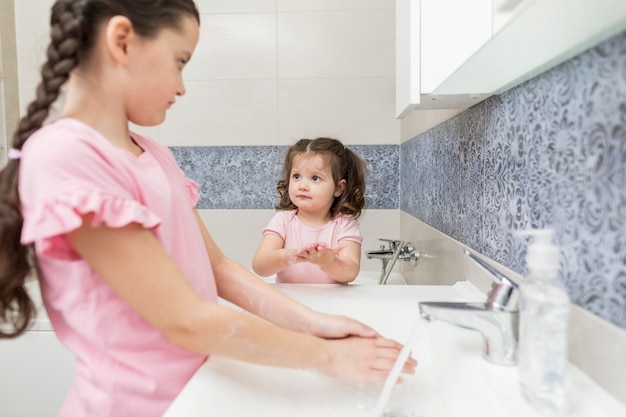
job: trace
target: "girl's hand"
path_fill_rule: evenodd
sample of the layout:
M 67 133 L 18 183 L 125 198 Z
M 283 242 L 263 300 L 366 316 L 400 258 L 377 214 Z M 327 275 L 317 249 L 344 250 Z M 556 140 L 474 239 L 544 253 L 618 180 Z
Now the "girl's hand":
M 322 338 L 331 339 L 336 339 L 345 338 L 351 336 L 356 336 L 364 338 L 369 338 L 380 337 L 379 333 L 370 327 L 354 319 L 344 316 L 329 314 L 313 311 L 313 315 L 310 319 L 308 333 Z
M 328 340 L 331 359 L 328 369 L 320 370 L 328 375 L 343 380 L 353 382 L 384 382 L 392 368 L 403 347 L 400 343 L 382 337 L 370 338 L 349 337 L 344 339 Z M 402 374 L 413 374 L 418 362 L 410 356 L 405 363 L 402 370 Z
M 329 247 L 326 243 L 317 242 L 295 250 L 291 255 L 294 262 L 308 262 L 321 266 L 328 265 L 335 261 L 338 257 L 340 252 L 345 246 L 341 245 L 334 248 Z
M 356 279 L 360 269 L 360 244 L 352 241 L 341 241 L 337 247 L 332 248 L 327 244 L 322 242 L 318 242 L 296 249 L 287 250 L 285 257 L 286 262 L 288 265 L 300 262 L 308 262 L 317 266 L 323 271 L 339 283 L 348 283 Z

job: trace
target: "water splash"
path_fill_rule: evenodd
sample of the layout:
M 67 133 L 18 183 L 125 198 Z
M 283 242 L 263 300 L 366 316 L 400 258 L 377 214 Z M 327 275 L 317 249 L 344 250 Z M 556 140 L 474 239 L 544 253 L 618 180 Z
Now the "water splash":
M 394 364 L 391 371 L 386 380 L 379 398 L 373 412 L 372 417 L 381 417 L 384 408 L 389 399 L 393 387 L 399 377 L 405 363 L 411 351 L 414 344 L 419 338 L 429 322 L 419 317 L 409 337 Z M 386 412 L 382 417 L 388 417 Z

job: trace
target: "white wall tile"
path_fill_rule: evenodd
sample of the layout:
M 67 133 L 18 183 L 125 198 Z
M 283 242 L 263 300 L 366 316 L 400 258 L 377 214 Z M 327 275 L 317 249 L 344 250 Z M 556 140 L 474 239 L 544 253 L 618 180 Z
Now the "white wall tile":
M 4 100 L 4 114 L 6 126 L 7 138 L 7 143 L 11 143 L 13 134 L 18 124 L 20 116 L 19 103 L 19 89 L 17 81 L 7 80 L 3 80 L 4 82 L 3 94 Z
M 278 13 L 278 72 L 280 78 L 362 77 L 391 77 L 395 75 L 394 65 L 395 41 L 395 14 L 393 10 L 364 10 L 362 11 L 347 11 L 288 13 Z
M 284 11 L 302 11 L 325 10 L 344 10 L 387 9 L 395 9 L 395 0 L 277 0 L 277 8 L 279 12 Z
M 49 41 L 49 24 L 47 18 L 41 17 L 27 17 L 16 19 L 16 34 L 17 60 L 20 90 L 19 92 L 21 113 L 24 114 L 26 107 L 36 96 L 35 89 L 41 80 L 41 67 L 46 58 L 46 51 Z
M 210 13 L 238 13 L 261 12 L 276 12 L 276 0 L 195 0 L 196 5 L 201 14 Z
M 260 79 L 276 77 L 276 14 L 258 13 L 256 14 L 224 14 L 206 15 L 201 26 L 200 38 L 192 59 L 185 70 L 185 78 L 189 80 L 230 79 Z
M 35 17 L 36 1 L 34 0 L 12 0 L 14 5 L 14 10 L 15 18 L 18 19 L 26 17 Z
M 338 138 L 346 144 L 397 144 L 400 131 L 400 121 L 395 118 L 394 109 L 394 77 L 385 78 L 343 78 L 284 80 L 279 80 L 279 143 L 285 145 L 291 144 L 297 139 L 303 137 L 329 136 Z
M 20 114 L 23 115 L 26 113 L 26 108 L 30 103 L 36 96 L 36 91 L 37 83 L 33 82 L 22 82 L 20 79 L 19 86 L 19 102 Z
M 0 14 L 14 15 L 14 0 L 0 0 Z
M 55 0 L 8 0 L 14 2 L 14 13 L 16 19 L 25 18 L 41 17 L 48 18 L 51 8 Z
M 9 137 L 9 132 L 8 132 L 5 114 L 4 86 L 5 81 L 0 77 L 0 168 L 4 166 L 7 160 L 6 157 L 7 156 L 6 151 L 10 142 Z
M 37 23 L 35 17 L 25 17 L 16 20 L 16 42 L 18 65 L 19 79 L 20 83 L 31 83 L 36 82 L 39 78 L 38 71 L 44 56 L 38 47 L 37 36 L 33 36 L 37 31 Z
M 49 23 L 51 9 L 56 0 L 35 0 L 35 16 L 43 19 Z M 15 0 L 16 3 L 23 0 Z
M 178 100 L 169 112 L 166 120 L 159 130 L 160 141 L 170 146 L 200 146 L 275 145 L 277 136 L 276 117 L 276 80 L 236 80 L 234 81 L 191 81 L 186 83 L 187 94 Z
M 17 81 L 18 77 L 17 66 L 16 37 L 15 30 L 15 19 L 12 13 L 5 13 L 3 7 L 0 11 L 0 73 L 2 78 Z M 7 8 L 7 12 L 12 11 Z
M 250 269 L 252 259 L 256 250 L 262 239 L 262 230 L 267 224 L 275 212 L 272 210 L 198 210 L 199 214 L 213 239 L 227 257 L 232 259 Z

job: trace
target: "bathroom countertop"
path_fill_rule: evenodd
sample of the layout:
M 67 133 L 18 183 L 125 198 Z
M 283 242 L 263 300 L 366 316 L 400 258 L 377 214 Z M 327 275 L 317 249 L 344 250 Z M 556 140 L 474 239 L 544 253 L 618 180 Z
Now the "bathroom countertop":
M 264 416 L 279 417 L 283 416 L 370 417 L 383 385 L 343 383 L 312 371 L 285 369 L 252 364 L 212 356 L 202 365 L 170 407 L 163 417 L 201 417 L 215 415 L 222 417 Z M 525 403 L 517 386 L 517 368 L 491 364 L 482 358 L 482 338 L 478 332 L 434 321 L 428 325 L 413 346 L 413 354 L 419 364 L 415 375 L 404 376 L 404 382 L 394 386 L 384 416 L 459 417 L 541 417 Z M 276 288 L 297 300 L 317 310 L 354 317 L 373 327 L 385 336 L 404 342 L 413 329 L 418 317 L 417 301 L 483 301 L 484 295 L 469 282 L 460 282 L 452 286 L 360 285 L 325 285 L 275 284 Z M 608 394 L 578 369 L 571 365 L 568 376 L 571 403 L 566 417 L 626 417 L 626 406 Z

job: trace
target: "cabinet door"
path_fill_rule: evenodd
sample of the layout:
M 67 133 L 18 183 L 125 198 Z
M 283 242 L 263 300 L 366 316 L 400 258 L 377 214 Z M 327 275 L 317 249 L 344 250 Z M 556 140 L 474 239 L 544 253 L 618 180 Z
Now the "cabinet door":
M 447 78 L 492 37 L 492 0 L 421 0 L 421 22 L 420 26 L 421 60 L 421 95 L 429 95 Z
M 420 102 L 420 0 L 396 0 L 396 112 L 397 118 L 402 118 L 417 106 Z
M 396 0 L 396 115 L 402 117 L 414 108 L 454 107 L 454 103 L 445 104 L 431 103 L 438 98 L 430 96 L 432 92 L 484 44 L 492 37 L 493 21 L 492 0 Z
M 505 5 L 513 1 L 514 10 L 508 13 L 508 19 L 500 24 L 500 28 L 489 41 L 474 54 L 451 76 L 435 89 L 434 95 L 500 94 L 617 34 L 626 29 L 626 0 L 536 0 L 510 1 L 498 0 L 498 9 L 507 12 Z
M 71 384 L 73 369 L 73 356 L 58 340 L 53 331 L 30 331 L 16 339 L 0 341 L 0 416 L 13 417 L 32 417 L 55 416 L 58 412 L 68 391 Z

